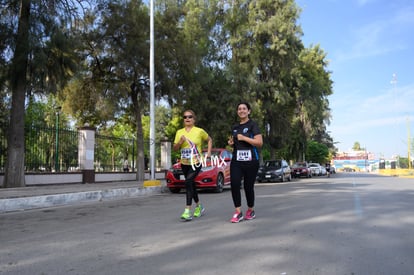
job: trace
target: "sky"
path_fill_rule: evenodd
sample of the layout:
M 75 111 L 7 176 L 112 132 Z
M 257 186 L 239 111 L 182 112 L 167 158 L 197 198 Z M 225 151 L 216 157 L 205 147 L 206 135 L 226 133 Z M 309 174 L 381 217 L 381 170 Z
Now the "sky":
M 319 45 L 327 55 L 329 63 L 327 70 L 331 72 L 331 78 L 333 82 L 333 95 L 328 97 L 331 111 L 331 120 L 327 130 L 333 138 L 339 151 L 348 152 L 356 142 L 377 157 L 391 158 L 396 155 L 408 157 L 408 140 L 414 139 L 414 1 L 410 0 L 296 0 L 297 5 L 302 9 L 298 24 L 302 27 L 303 35 L 302 40 L 306 46 Z M 414 151 L 409 155 L 414 158 Z

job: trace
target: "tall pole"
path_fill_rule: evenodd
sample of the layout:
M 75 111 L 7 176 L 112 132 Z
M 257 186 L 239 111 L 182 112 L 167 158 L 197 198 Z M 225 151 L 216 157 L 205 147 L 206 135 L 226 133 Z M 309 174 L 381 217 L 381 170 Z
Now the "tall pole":
M 396 168 L 399 168 L 399 159 L 397 142 L 396 143 L 398 136 L 398 119 L 396 116 L 395 121 L 395 128 L 396 126 L 395 133 L 396 137 L 394 142 L 393 143 L 395 144 L 395 148 L 393 148 L 397 151 L 395 153 L 396 155 Z M 397 98 L 396 94 L 397 92 L 396 88 L 397 82 L 397 77 L 396 73 L 393 73 L 391 82 L 389 82 L 393 85 L 394 101 L 394 108 L 395 108 L 394 112 L 396 112 L 396 108 L 397 106 L 396 102 Z
M 150 3 L 150 169 L 151 173 L 150 177 L 153 181 L 155 178 L 155 116 L 154 111 L 155 107 L 154 88 L 154 4 L 154 0 L 151 0 Z
M 412 165 L 410 157 L 411 144 L 410 137 L 410 128 L 409 119 L 407 116 L 407 133 L 408 137 L 407 142 L 408 161 L 408 168 L 411 169 L 412 167 Z

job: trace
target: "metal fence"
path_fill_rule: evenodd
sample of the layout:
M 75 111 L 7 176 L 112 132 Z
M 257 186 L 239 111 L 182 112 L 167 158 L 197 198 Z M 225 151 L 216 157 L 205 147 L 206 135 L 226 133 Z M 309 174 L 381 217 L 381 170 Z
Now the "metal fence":
M 7 143 L 7 132 L 8 126 L 3 124 L 4 123 L 0 123 L 0 172 L 4 173 L 5 159 L 6 161 Z
M 25 127 L 25 172 L 36 173 L 49 172 L 75 172 L 79 171 L 78 149 L 79 147 L 79 132 L 73 130 L 53 128 L 37 127 Z M 136 139 L 126 139 L 95 134 L 95 148 L 94 163 L 96 172 L 118 172 L 123 170 L 124 159 L 128 159 L 129 171 L 136 171 Z M 7 137 L 8 125 L 1 124 L 0 127 L 0 173 L 4 173 L 5 164 L 7 156 Z M 144 148 L 144 152 L 148 152 L 148 148 Z M 148 141 L 143 144 L 149 144 Z M 147 166 L 147 157 L 145 165 Z M 159 154 L 156 159 L 160 158 Z
M 78 152 L 79 132 L 71 130 L 40 127 L 25 127 L 25 162 L 26 172 L 70 172 L 79 171 L 78 156 Z
M 116 172 L 123 171 L 123 166 L 126 159 L 128 162 L 129 171 L 134 171 L 136 166 L 135 156 L 136 156 L 136 139 L 126 139 L 120 138 L 101 135 L 97 134 L 95 137 L 95 171 L 99 172 L 103 171 L 107 172 L 110 171 Z
M 32 126 L 25 127 L 25 172 L 35 173 L 48 172 L 64 172 L 79 171 L 78 156 L 78 151 L 79 133 L 76 131 L 65 129 L 52 128 Z M 0 127 L 0 148 L 1 152 L 0 159 L 0 171 L 4 173 L 7 154 L 7 139 L 8 125 L 2 124 Z

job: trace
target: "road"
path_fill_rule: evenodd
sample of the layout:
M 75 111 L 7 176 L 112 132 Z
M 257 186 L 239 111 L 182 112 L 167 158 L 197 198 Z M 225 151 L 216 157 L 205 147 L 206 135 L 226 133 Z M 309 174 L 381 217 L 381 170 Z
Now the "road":
M 141 274 L 145 275 L 208 274 L 316 274 L 373 275 L 384 274 L 403 275 L 414 274 L 414 180 L 355 173 L 339 173 L 329 177 L 314 177 L 310 179 L 299 179 L 283 183 L 264 183 L 256 185 L 256 219 L 235 224 L 229 223 L 233 208 L 230 191 L 226 189 L 222 194 L 203 192 L 199 195 L 207 210 L 206 215 L 190 222 L 181 222 L 179 218 L 185 202 L 185 194 L 162 194 L 130 199 L 103 202 L 77 206 L 69 206 L 0 214 L 0 274 L 44 275 L 57 274 Z

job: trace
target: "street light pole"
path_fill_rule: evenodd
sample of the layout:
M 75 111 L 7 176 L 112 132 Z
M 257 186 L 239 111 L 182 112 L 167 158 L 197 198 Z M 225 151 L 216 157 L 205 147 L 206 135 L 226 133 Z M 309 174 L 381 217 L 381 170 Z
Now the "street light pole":
M 393 84 L 394 102 L 394 108 L 395 108 L 394 112 L 396 112 L 397 103 L 396 105 L 397 95 L 396 97 L 397 91 L 396 87 L 397 83 L 397 74 L 393 72 L 392 79 L 390 82 L 392 86 Z M 399 161 L 398 148 L 396 140 L 395 143 L 394 141 L 396 153 L 395 151 L 396 157 L 396 169 L 400 167 Z M 395 131 L 396 135 L 396 139 L 397 141 L 398 133 L 398 121 L 396 116 L 395 121 L 395 125 L 396 129 Z
M 155 107 L 154 85 L 154 13 L 154 0 L 151 0 L 150 3 L 150 173 L 151 171 L 150 179 L 153 180 L 155 179 L 155 116 L 154 111 Z
M 411 169 L 412 167 L 412 165 L 410 157 L 411 144 L 410 139 L 410 128 L 409 119 L 407 116 L 407 136 L 408 134 L 407 145 L 408 161 L 408 168 Z
M 155 106 L 154 83 L 154 0 L 150 0 L 150 180 L 144 182 L 143 187 L 156 186 L 160 186 L 161 184 L 160 180 L 155 180 L 155 113 L 154 115 L 155 110 Z

